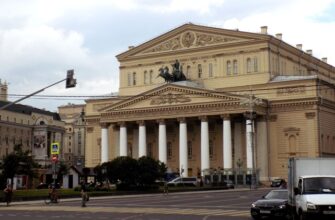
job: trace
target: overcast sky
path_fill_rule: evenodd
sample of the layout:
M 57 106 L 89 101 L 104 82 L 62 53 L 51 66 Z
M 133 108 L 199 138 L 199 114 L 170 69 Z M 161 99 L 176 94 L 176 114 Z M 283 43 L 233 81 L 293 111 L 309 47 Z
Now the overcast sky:
M 317 58 L 328 57 L 328 63 L 335 66 L 335 0 L 194 0 L 56 0 L 0 0 L 0 79 L 9 83 L 9 98 L 12 102 L 20 97 L 14 95 L 27 95 L 64 78 L 68 69 L 74 69 L 78 84 L 76 88 L 65 89 L 65 83 L 55 86 L 44 91 L 39 95 L 76 96 L 86 96 L 103 95 L 118 91 L 119 80 L 118 63 L 115 56 L 127 50 L 128 46 L 132 45 L 136 46 L 186 23 L 191 22 L 195 24 L 254 32 L 260 32 L 260 26 L 268 26 L 268 34 L 283 33 L 283 40 L 294 46 L 301 43 L 304 50 L 311 49 Z M 83 98 L 46 98 L 36 97 L 25 100 L 21 103 L 56 112 L 58 106 L 70 103 L 84 103 Z

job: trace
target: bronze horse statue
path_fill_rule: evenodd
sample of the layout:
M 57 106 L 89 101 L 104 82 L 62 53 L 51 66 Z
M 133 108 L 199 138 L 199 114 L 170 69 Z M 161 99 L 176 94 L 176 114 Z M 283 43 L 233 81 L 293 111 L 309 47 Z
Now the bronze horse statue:
M 172 63 L 172 74 L 169 73 L 169 69 L 166 65 L 164 68 L 162 66 L 159 70 L 159 75 L 156 77 L 160 77 L 164 78 L 165 82 L 171 83 L 169 82 L 185 81 L 186 79 L 185 75 L 183 74 L 182 67 L 178 61 L 177 59 L 176 61 L 173 65 Z

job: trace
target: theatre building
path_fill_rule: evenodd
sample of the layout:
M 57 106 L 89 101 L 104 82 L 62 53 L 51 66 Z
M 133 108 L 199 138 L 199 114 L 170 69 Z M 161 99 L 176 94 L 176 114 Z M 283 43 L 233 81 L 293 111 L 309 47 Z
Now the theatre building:
M 238 173 L 249 174 L 255 171 L 259 180 L 265 182 L 276 177 L 287 177 L 288 157 L 324 157 L 335 156 L 335 92 L 334 88 L 335 68 L 327 62 L 326 58 L 321 59 L 314 57 L 311 50 L 304 51 L 301 44 L 293 46 L 283 41 L 281 33 L 274 36 L 267 34 L 267 27 L 262 27 L 259 33 L 254 33 L 195 25 L 190 23 L 181 26 L 117 55 L 119 63 L 119 78 L 120 82 L 118 95 L 112 98 L 86 100 L 86 167 L 93 167 L 121 155 L 136 158 L 147 155 L 164 162 L 170 171 L 179 173 L 184 176 L 203 176 L 210 172 L 218 172 L 228 176 Z

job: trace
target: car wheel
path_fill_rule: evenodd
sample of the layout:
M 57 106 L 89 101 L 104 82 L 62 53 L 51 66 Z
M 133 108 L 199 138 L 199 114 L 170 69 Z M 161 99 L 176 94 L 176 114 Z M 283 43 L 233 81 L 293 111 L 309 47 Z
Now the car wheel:
M 255 220 L 259 220 L 261 217 L 258 215 L 252 215 L 252 218 Z

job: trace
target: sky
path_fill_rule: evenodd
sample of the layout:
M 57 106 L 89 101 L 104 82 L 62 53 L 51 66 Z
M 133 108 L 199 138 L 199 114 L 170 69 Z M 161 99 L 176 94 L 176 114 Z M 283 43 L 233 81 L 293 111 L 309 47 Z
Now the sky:
M 329 64 L 335 66 L 335 0 L 195 0 L 56 0 L 0 0 L 0 80 L 8 82 L 9 101 L 13 101 L 39 90 L 66 77 L 67 70 L 74 69 L 77 87 L 65 90 L 65 83 L 61 83 L 25 100 L 19 103 L 57 112 L 57 107 L 68 103 L 83 104 L 87 96 L 99 96 L 118 92 L 119 82 L 119 65 L 115 56 L 127 50 L 129 46 L 137 46 L 189 22 L 201 25 L 259 33 L 261 26 L 268 26 L 268 33 L 273 36 L 277 33 L 282 33 L 284 41 L 292 45 L 303 44 L 303 50 L 313 49 L 313 56 L 318 58 L 327 57 Z

